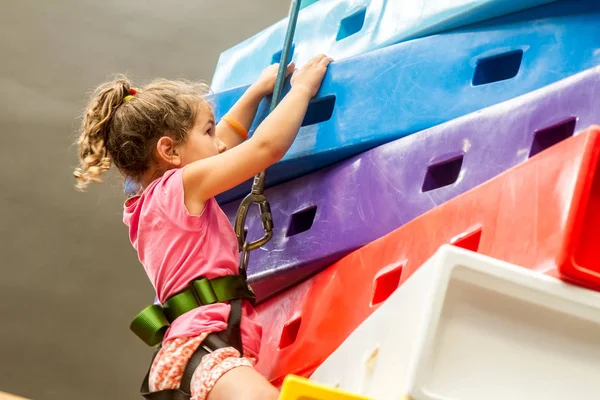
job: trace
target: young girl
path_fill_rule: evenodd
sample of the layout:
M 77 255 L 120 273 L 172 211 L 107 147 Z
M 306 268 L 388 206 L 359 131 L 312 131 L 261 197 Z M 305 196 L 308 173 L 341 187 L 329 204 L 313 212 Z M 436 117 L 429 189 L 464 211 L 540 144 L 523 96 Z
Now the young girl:
M 268 67 L 217 125 L 211 107 L 205 97 L 208 88 L 204 85 L 177 81 L 158 80 L 141 89 L 134 89 L 125 78 L 103 84 L 95 91 L 85 112 L 79 144 L 80 166 L 74 174 L 82 190 L 91 182 L 101 182 L 101 174 L 113 164 L 127 177 L 136 181 L 144 190 L 125 202 L 124 221 L 129 228 L 129 237 L 154 287 L 161 304 L 186 288 L 190 282 L 202 276 L 209 279 L 238 273 L 238 244 L 233 228 L 213 197 L 243 182 L 280 160 L 292 144 L 299 130 L 310 99 L 317 93 L 331 59 L 321 54 L 293 73 L 290 91 L 276 108 L 260 125 L 250 139 L 244 141 L 261 99 L 273 92 L 278 65 Z M 242 309 L 241 332 L 244 355 L 231 347 L 221 348 L 204 356 L 193 374 L 190 387 L 192 400 L 257 399 L 265 400 L 278 398 L 278 391 L 252 368 L 259 352 L 262 329 L 250 304 L 245 300 Z M 226 330 L 230 307 L 227 301 L 194 308 L 173 321 L 151 366 L 148 384 L 151 392 L 178 388 L 188 360 L 209 334 Z M 292 63 L 287 70 L 288 75 L 295 69 Z

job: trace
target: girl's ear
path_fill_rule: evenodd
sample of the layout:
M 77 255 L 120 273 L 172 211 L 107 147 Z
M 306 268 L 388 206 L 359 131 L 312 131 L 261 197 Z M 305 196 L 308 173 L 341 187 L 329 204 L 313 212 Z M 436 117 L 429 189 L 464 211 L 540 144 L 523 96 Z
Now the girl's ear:
M 182 161 L 179 155 L 173 139 L 167 136 L 162 136 L 158 141 L 156 145 L 156 155 L 159 162 L 163 162 L 172 165 L 173 167 L 177 167 L 181 166 Z

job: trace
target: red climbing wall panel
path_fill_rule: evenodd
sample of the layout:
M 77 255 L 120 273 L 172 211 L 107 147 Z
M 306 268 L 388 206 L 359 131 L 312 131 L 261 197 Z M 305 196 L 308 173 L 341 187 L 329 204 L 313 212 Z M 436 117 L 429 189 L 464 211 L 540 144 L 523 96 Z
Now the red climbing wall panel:
M 600 151 L 600 127 L 592 127 L 582 134 L 567 140 L 535 156 L 530 160 L 436 208 L 389 234 L 352 253 L 311 279 L 257 307 L 265 328 L 258 369 L 277 385 L 289 373 L 307 376 L 369 315 L 404 281 L 443 244 L 450 243 L 541 272 L 552 274 L 581 285 L 600 290 L 600 248 L 597 244 L 600 237 L 600 175 L 597 170 Z

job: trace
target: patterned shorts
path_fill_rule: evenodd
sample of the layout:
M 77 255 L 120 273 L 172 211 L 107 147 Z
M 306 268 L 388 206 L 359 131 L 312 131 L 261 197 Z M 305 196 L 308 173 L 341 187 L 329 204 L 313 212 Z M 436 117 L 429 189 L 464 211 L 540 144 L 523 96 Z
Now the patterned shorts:
M 190 357 L 209 333 L 207 332 L 199 336 L 190 338 L 178 338 L 165 342 L 153 362 L 149 378 L 149 388 L 151 392 L 179 388 L 184 370 Z M 253 367 L 256 360 L 246 355 L 242 358 L 238 351 L 232 347 L 219 349 L 203 357 L 201 363 L 194 372 L 191 383 L 191 400 L 205 400 L 219 378 L 232 369 L 241 366 Z

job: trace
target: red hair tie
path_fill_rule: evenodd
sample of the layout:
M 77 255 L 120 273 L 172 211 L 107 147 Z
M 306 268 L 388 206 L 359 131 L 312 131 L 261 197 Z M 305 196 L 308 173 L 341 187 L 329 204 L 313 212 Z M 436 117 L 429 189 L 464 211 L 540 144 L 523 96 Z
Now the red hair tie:
M 129 95 L 125 96 L 123 100 L 125 102 L 131 100 L 136 94 L 137 96 L 138 90 L 134 88 L 130 88 L 129 91 Z

